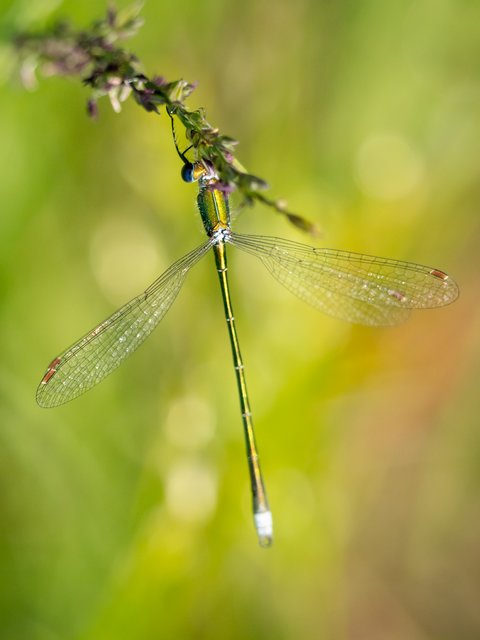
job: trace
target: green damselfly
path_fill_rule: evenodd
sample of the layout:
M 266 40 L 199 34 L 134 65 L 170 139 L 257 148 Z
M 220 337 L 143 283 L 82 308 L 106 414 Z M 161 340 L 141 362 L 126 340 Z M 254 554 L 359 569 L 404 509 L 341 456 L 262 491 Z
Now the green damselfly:
M 374 326 L 390 326 L 405 320 L 411 309 L 423 309 L 443 306 L 454 301 L 459 293 L 456 284 L 444 271 L 412 263 L 338 250 L 313 247 L 273 237 L 238 234 L 232 231 L 228 194 L 222 189 L 215 169 L 204 161 L 190 162 L 178 149 L 174 134 L 175 145 L 183 162 L 182 177 L 186 182 L 199 182 L 197 204 L 207 237 L 205 242 L 174 263 L 148 288 L 90 331 L 51 362 L 39 385 L 36 397 L 41 407 L 54 407 L 70 401 L 99 383 L 142 343 L 165 315 L 175 299 L 190 269 L 212 249 L 219 278 L 239 395 L 245 437 L 253 503 L 254 520 L 260 544 L 267 547 L 273 540 L 273 523 L 259 461 L 242 357 L 235 323 L 227 274 L 227 246 L 231 245 L 259 258 L 276 279 L 297 296 L 325 313 L 350 322 Z

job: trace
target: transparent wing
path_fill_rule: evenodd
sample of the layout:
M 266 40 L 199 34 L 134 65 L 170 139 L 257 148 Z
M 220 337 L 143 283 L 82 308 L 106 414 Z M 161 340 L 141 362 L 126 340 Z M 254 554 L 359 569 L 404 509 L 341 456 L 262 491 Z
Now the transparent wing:
M 130 301 L 101 323 L 52 361 L 47 370 L 37 390 L 36 398 L 39 405 L 43 407 L 54 407 L 69 401 L 86 391 L 101 381 L 110 373 L 145 340 L 164 316 L 175 299 L 190 268 L 209 250 L 211 243 L 208 241 L 173 264 L 144 292 Z
M 230 241 L 234 246 L 258 257 L 277 280 L 298 297 L 325 313 L 350 322 L 368 325 L 393 325 L 405 320 L 411 309 L 431 308 L 449 304 L 458 297 L 458 286 L 445 272 L 417 264 L 371 256 L 345 251 L 317 248 L 272 237 L 232 234 Z

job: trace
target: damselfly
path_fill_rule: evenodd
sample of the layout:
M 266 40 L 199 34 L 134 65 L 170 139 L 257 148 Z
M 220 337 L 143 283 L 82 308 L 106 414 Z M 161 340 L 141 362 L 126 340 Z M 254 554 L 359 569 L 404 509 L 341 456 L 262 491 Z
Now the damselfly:
M 297 296 L 325 313 L 350 322 L 376 326 L 394 325 L 406 319 L 411 309 L 423 309 L 443 306 L 455 300 L 458 294 L 457 284 L 444 271 L 412 263 L 338 250 L 313 247 L 273 237 L 237 234 L 232 231 L 228 196 L 220 186 L 216 171 L 204 161 L 191 162 L 176 148 L 183 162 L 182 177 L 186 182 L 199 182 L 197 204 L 207 237 L 206 241 L 173 264 L 148 288 L 90 331 L 51 362 L 39 385 L 36 397 L 41 407 L 54 407 L 70 401 L 99 383 L 142 343 L 165 315 L 175 299 L 190 269 L 212 249 L 219 278 L 239 395 L 253 502 L 254 521 L 260 544 L 267 547 L 273 540 L 273 523 L 259 461 L 243 363 L 236 328 L 227 274 L 227 246 L 231 245 L 259 258 L 276 279 Z

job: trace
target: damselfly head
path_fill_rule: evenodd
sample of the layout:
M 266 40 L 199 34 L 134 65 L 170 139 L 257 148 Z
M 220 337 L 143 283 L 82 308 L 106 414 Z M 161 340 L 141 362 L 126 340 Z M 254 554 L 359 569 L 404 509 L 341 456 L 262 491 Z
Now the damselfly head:
M 194 182 L 198 180 L 206 174 L 206 169 L 203 164 L 199 162 L 193 163 L 188 162 L 184 160 L 184 164 L 181 170 L 181 176 L 184 181 L 190 183 Z
M 194 164 L 190 163 L 185 163 L 182 167 L 181 172 L 181 176 L 184 181 L 190 183 L 195 181 L 194 174 Z

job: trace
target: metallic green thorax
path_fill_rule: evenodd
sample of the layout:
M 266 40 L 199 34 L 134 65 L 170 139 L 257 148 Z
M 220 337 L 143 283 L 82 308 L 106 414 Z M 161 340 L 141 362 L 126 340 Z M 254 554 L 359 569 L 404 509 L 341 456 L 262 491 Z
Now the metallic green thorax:
M 216 230 L 229 228 L 230 224 L 230 213 L 228 201 L 223 192 L 208 184 L 206 186 L 201 183 L 197 199 L 197 203 L 204 227 L 208 236 L 211 237 Z

